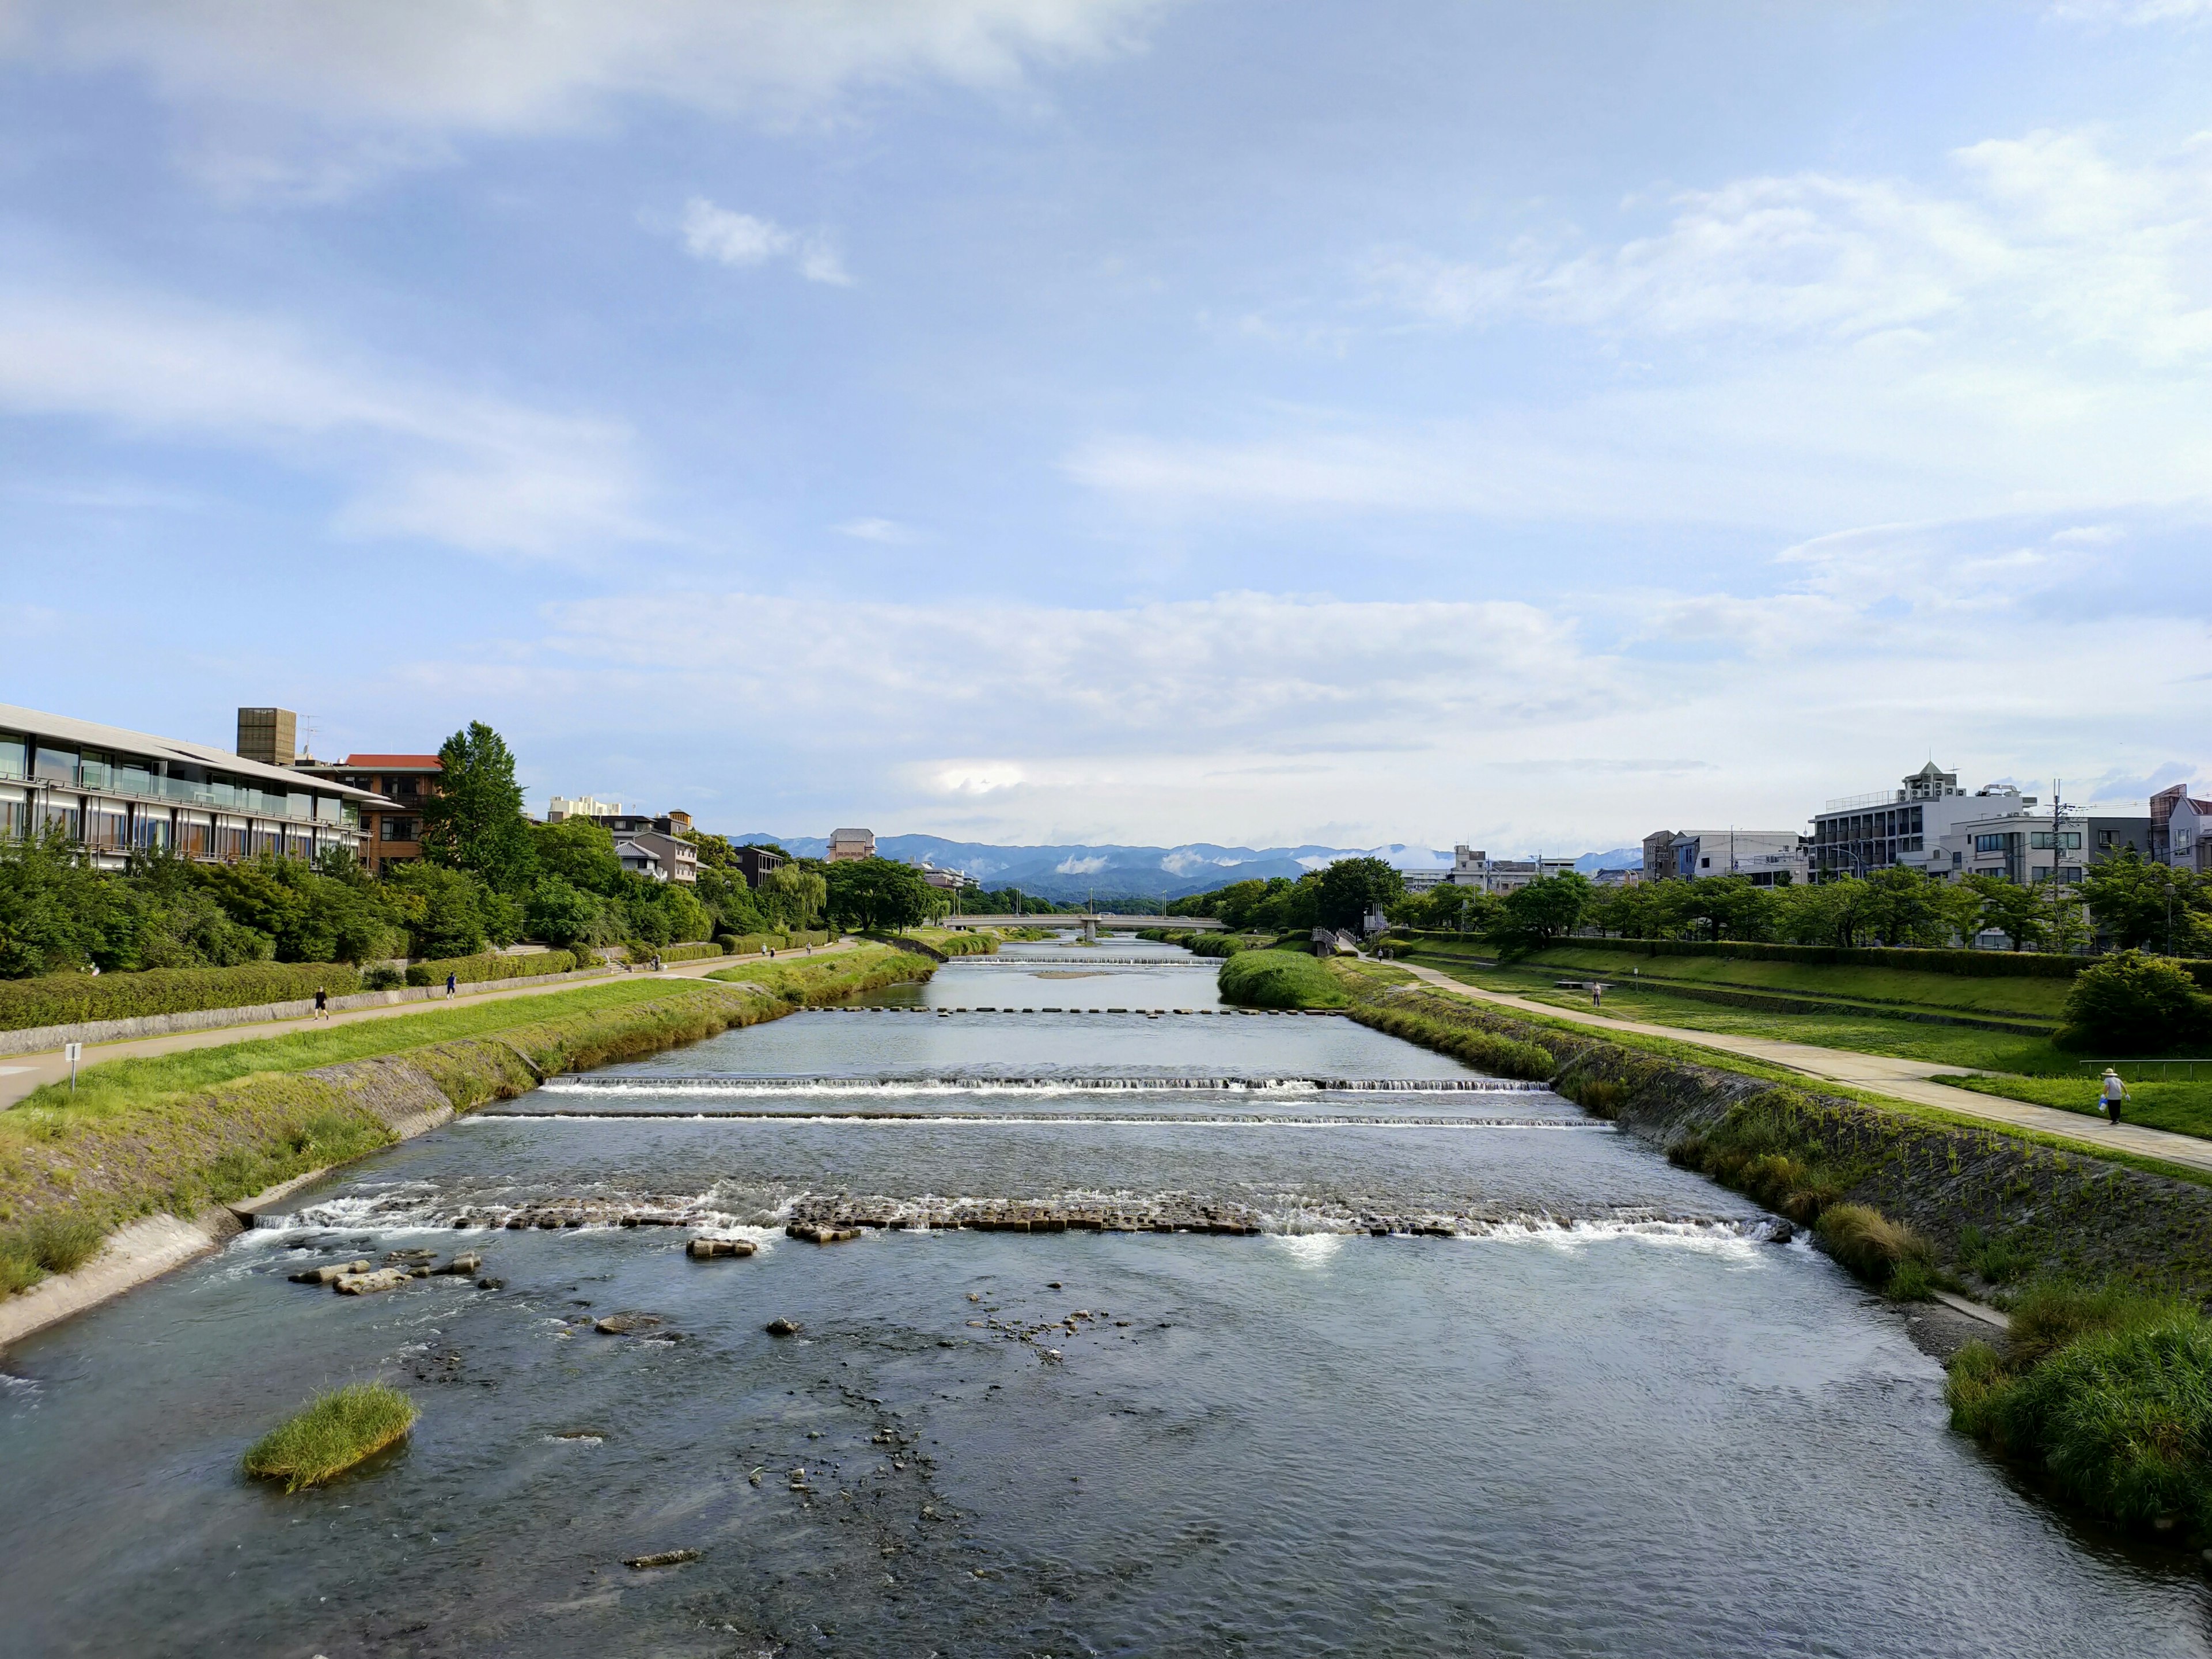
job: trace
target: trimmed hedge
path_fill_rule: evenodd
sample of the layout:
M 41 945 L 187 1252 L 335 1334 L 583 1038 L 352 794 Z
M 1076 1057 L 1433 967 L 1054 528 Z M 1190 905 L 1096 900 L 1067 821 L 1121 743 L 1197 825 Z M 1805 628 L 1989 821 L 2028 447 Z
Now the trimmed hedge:
M 659 957 L 665 964 L 710 957 L 718 957 L 727 954 L 726 947 L 720 942 L 696 942 L 668 945 L 653 951 L 651 954 Z
M 579 966 L 576 954 L 564 950 L 520 955 L 485 954 L 413 963 L 406 971 L 407 984 L 416 987 L 441 986 L 450 972 L 459 983 L 475 983 L 568 972 Z
M 168 969 L 99 975 L 68 973 L 0 981 L 0 1029 L 7 1030 L 303 1000 L 322 988 L 336 997 L 363 989 L 360 974 L 348 964 L 258 963 L 224 968 Z
M 830 941 L 831 934 L 817 930 L 789 931 L 718 936 L 715 942 L 727 954 L 739 956 L 759 956 L 765 950 L 776 951 L 824 945 Z

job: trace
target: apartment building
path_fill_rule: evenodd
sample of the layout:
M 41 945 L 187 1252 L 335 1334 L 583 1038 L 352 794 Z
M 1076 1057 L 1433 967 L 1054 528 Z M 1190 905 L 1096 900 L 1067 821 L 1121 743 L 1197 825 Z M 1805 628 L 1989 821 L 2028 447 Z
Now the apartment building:
M 1725 876 L 1741 877 L 1760 887 L 1785 885 L 1808 878 L 1810 866 L 1808 838 L 1796 830 L 1766 831 L 1729 830 L 1700 832 L 1659 831 L 1644 838 L 1643 877 L 1646 879 L 1692 879 Z
M 595 815 L 592 820 L 615 836 L 617 854 L 625 867 L 656 878 L 695 885 L 698 872 L 697 847 L 691 839 L 692 822 L 689 813 L 673 811 L 661 815 L 618 813 Z
M 2152 860 L 2203 873 L 2212 873 L 2212 801 L 2193 797 L 2189 785 L 2175 785 L 2154 793 L 2149 800 L 2149 827 L 2144 854 Z
M 1901 866 L 1931 874 L 1949 874 L 1953 867 L 1945 838 L 1966 823 L 2021 815 L 2035 805 L 2035 798 L 2021 795 L 2010 786 L 1990 786 L 1970 793 L 1960 789 L 1956 774 L 1942 771 L 1932 762 L 1903 779 L 1901 788 L 1835 799 L 1813 818 L 1809 849 L 1809 872 L 1816 881 L 1846 875 L 1865 878 L 1883 868 Z
M 372 792 L 333 780 L 321 780 L 213 747 L 13 706 L 0 705 L 0 837 L 19 838 L 58 830 L 98 867 L 119 868 L 133 852 L 167 851 L 198 860 L 234 862 L 269 853 L 308 860 L 340 848 L 359 857 L 364 842 L 363 818 L 387 805 Z
M 765 878 L 789 861 L 785 855 L 770 848 L 756 846 L 745 846 L 735 849 L 736 860 L 748 887 L 758 890 Z
M 1452 868 L 1444 874 L 1443 884 L 1469 889 L 1501 896 L 1539 880 L 1572 872 L 1575 861 L 1571 859 L 1515 860 L 1492 858 L 1486 852 L 1460 844 L 1455 846 Z
M 426 799 L 436 793 L 443 769 L 437 754 L 356 753 L 337 762 L 300 761 L 293 769 L 305 775 L 322 777 L 380 797 L 380 805 L 362 811 L 364 841 L 361 860 L 371 873 L 379 874 L 393 866 L 418 860 L 422 855 L 422 808 Z M 240 710 L 241 723 L 246 714 L 258 711 Z
M 617 817 L 624 815 L 623 805 L 617 800 L 603 801 L 589 795 L 579 797 L 550 796 L 546 820 L 550 823 L 557 823 L 572 816 L 596 819 L 605 817 Z
M 2142 854 L 2150 840 L 2149 817 L 2100 815 L 2061 806 L 2057 813 L 2027 811 L 1991 816 L 1956 823 L 1937 844 L 1926 867 L 1931 875 L 1960 878 L 1972 875 L 1995 876 L 2027 884 L 2045 882 L 2079 883 L 2090 865 L 2129 846 Z

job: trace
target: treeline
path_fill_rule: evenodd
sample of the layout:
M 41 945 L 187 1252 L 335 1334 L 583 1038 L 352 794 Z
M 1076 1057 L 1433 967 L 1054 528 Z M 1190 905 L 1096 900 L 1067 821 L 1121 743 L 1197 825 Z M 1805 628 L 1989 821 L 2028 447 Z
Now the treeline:
M 1298 878 L 1282 877 L 1233 883 L 1206 893 L 1178 899 L 1165 906 L 1166 915 L 1218 919 L 1233 933 L 1303 933 L 1319 925 L 1343 930 L 1358 930 L 1370 910 L 1406 902 L 1403 875 L 1381 859 L 1364 857 L 1341 860 Z
M 1624 938 L 1783 943 L 1813 945 L 1951 948 L 1991 929 L 2007 935 L 2013 949 L 2073 953 L 2093 948 L 2146 949 L 2179 957 L 2212 954 L 2212 883 L 2190 872 L 2145 861 L 2132 848 L 2090 867 L 2081 884 L 2022 884 L 1981 875 L 1948 883 L 1901 867 L 1814 884 L 1759 887 L 1740 877 L 1675 879 L 1602 890 L 1575 872 L 1538 881 L 1502 897 L 1446 885 L 1397 901 L 1387 911 L 1394 925 L 1478 934 L 1507 951 L 1535 948 L 1587 928 Z

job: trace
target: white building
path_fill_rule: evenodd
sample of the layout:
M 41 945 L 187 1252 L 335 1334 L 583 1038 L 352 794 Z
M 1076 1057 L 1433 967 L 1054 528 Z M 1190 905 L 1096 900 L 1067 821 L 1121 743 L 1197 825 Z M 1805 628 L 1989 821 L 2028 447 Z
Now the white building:
M 1644 879 L 1693 879 L 1727 876 L 1742 877 L 1759 887 L 1783 885 L 1808 879 L 1810 865 L 1808 839 L 1796 830 L 1767 831 L 1727 830 L 1698 832 L 1659 831 L 1644 837 L 1643 873 Z
M 1539 880 L 1573 872 L 1573 859 L 1519 860 L 1493 859 L 1486 852 L 1461 844 L 1455 846 L 1453 865 L 1439 882 L 1501 896 Z
M 555 795 L 550 799 L 547 823 L 558 823 L 571 816 L 590 818 L 623 815 L 624 810 L 620 801 L 604 801 L 588 795 L 579 797 L 564 797 Z
M 1890 866 L 1905 866 L 1932 875 L 1950 875 L 1955 866 L 1946 841 L 1968 824 L 2025 815 L 2035 805 L 2035 798 L 2022 796 L 2012 786 L 1989 786 L 1971 794 L 1960 788 L 1956 774 L 1942 771 L 1931 763 L 1905 777 L 1900 789 L 1832 800 L 1824 811 L 1814 815 L 1809 848 L 1809 870 L 1814 880 L 1853 874 L 1863 878 Z
M 2212 801 L 2192 797 L 2188 785 L 2176 785 L 2151 797 L 2149 810 L 2148 855 L 2161 861 L 2203 873 L 2212 873 Z

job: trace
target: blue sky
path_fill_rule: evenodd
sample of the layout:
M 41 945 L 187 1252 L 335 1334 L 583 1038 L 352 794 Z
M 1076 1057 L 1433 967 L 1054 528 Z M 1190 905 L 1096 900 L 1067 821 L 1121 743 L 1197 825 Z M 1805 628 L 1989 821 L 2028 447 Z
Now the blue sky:
M 319 752 L 424 748 L 472 717 L 508 734 L 532 788 L 692 808 L 709 826 L 817 833 L 842 822 L 970 840 L 1614 847 L 1660 826 L 1783 826 L 1936 757 L 1974 783 L 2011 777 L 2115 799 L 2205 775 L 2212 372 L 2212 3 L 1675 7 L 1138 0 L 723 0 L 722 3 L 0 0 L 0 533 L 12 619 L 3 700 L 218 742 L 241 702 L 311 713 Z

